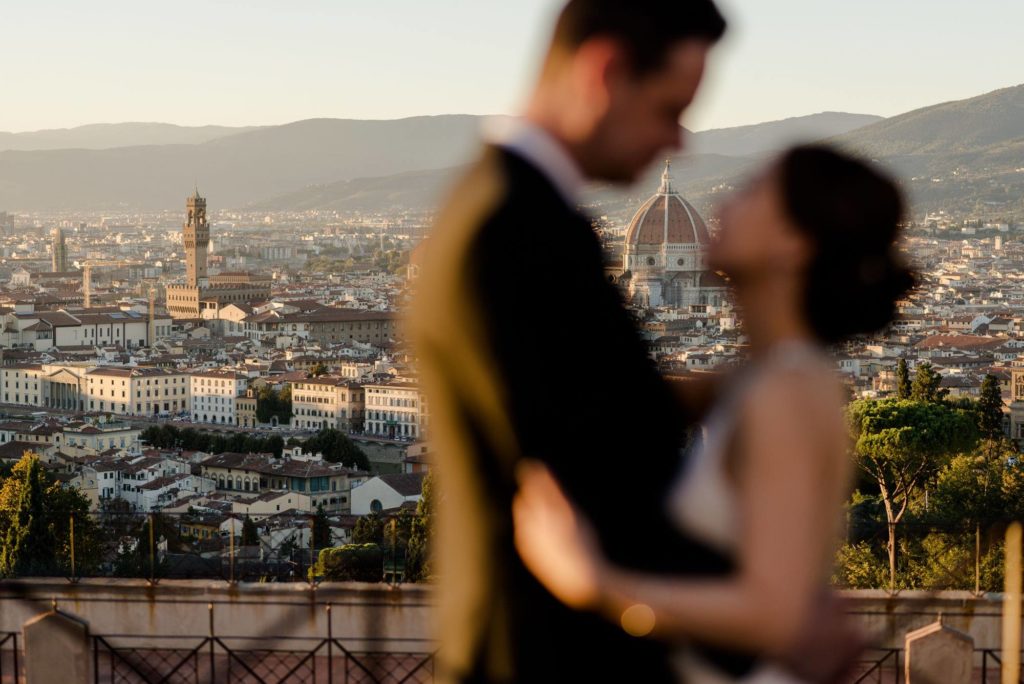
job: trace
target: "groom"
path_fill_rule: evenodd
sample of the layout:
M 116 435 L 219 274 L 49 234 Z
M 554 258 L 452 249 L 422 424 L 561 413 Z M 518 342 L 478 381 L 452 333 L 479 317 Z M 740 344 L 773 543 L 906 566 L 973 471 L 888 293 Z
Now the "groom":
M 523 117 L 492 136 L 481 157 L 457 185 L 437 218 L 410 323 L 431 408 L 442 495 L 437 543 L 441 648 L 437 659 L 441 682 L 673 682 L 666 645 L 630 635 L 621 627 L 561 606 L 534 581 L 516 557 L 510 518 L 517 460 L 524 454 L 545 461 L 595 526 L 609 559 L 628 568 L 675 575 L 729 572 L 729 562 L 674 530 L 662 505 L 681 464 L 679 447 L 691 422 L 681 401 L 657 373 L 615 288 L 604 278 L 601 247 L 588 219 L 576 209 L 586 180 L 631 183 L 655 160 L 682 148 L 680 118 L 696 94 L 709 50 L 725 31 L 725 23 L 711 0 L 570 0 L 561 12 L 540 77 Z M 718 661 L 727 669 L 743 670 L 744 658 L 724 655 Z

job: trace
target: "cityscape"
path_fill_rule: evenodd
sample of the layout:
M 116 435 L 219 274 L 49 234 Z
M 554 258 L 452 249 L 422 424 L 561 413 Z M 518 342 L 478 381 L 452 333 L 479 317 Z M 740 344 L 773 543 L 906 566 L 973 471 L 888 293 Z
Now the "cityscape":
M 105 123 L 0 134 L 0 684 L 55 681 L 64 663 L 85 682 L 434 682 L 437 671 L 435 526 L 441 478 L 431 399 L 409 321 L 453 186 L 507 115 L 440 113 L 392 118 L 309 118 L 281 123 Z M 908 203 L 896 249 L 914 270 L 914 286 L 896 301 L 894 319 L 884 328 L 828 347 L 828 362 L 843 391 L 855 477 L 829 582 L 872 641 L 842 682 L 931 682 L 909 676 L 912 640 L 932 636 L 965 651 L 972 682 L 996 682 L 1007 667 L 1005 597 L 1014 597 L 1012 535 L 1024 509 L 1024 85 L 1013 85 L 897 112 L 818 112 L 748 124 L 678 131 L 685 146 L 658 159 L 632 184 L 587 183 L 578 205 L 600 243 L 606 280 L 635 325 L 650 363 L 672 388 L 719 382 L 751 364 L 752 344 L 730 275 L 713 267 L 710 253 L 723 228 L 722 206 L 749 187 L 765 164 L 798 143 L 826 143 L 891 172 Z M 581 348 L 599 343 L 580 334 L 571 345 L 553 335 L 530 375 L 536 393 L 556 395 L 581 378 L 616 374 L 618 359 L 606 354 L 596 368 L 579 363 Z M 526 267 L 514 274 L 528 311 L 554 311 L 575 326 L 579 304 L 563 292 L 540 290 Z M 634 488 L 652 475 L 643 455 L 623 454 L 616 488 Z M 592 417 L 595 432 L 623 419 L 611 404 Z M 480 498 L 504 496 L 497 485 Z

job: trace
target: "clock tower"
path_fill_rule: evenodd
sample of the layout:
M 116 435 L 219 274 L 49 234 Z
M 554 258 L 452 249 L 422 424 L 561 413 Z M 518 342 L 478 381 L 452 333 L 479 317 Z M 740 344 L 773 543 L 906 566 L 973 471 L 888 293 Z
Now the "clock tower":
M 186 255 L 186 282 L 189 287 L 196 288 L 204 288 L 208 285 L 207 258 L 209 239 L 209 226 L 206 214 L 206 199 L 200 196 L 197 187 L 192 195 L 187 200 L 187 221 L 183 227 L 183 242 Z

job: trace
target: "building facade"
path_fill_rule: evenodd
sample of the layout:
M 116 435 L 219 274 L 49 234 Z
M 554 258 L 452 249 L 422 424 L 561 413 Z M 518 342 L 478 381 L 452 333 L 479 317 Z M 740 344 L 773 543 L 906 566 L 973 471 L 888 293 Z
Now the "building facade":
M 365 400 L 363 387 L 344 377 L 324 376 L 291 382 L 292 393 L 293 427 L 300 429 L 318 430 L 332 428 L 347 432 L 362 431 L 364 424 Z
M 190 376 L 184 372 L 172 369 L 127 367 L 96 367 L 85 374 L 84 410 L 104 412 L 121 415 L 155 416 L 189 411 Z
M 193 422 L 233 425 L 241 425 L 238 407 L 239 397 L 244 397 L 247 389 L 247 377 L 243 374 L 231 371 L 214 370 L 194 373 L 190 375 L 190 403 Z
M 388 382 L 375 384 L 367 384 L 363 386 L 365 394 L 365 432 L 370 435 L 393 439 L 418 439 L 424 437 L 428 429 L 429 417 L 426 399 L 418 386 L 411 383 Z

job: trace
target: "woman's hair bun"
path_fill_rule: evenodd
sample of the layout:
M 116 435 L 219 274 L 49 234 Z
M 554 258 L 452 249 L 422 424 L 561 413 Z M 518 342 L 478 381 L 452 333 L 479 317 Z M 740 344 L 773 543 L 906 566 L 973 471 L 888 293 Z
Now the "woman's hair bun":
M 806 284 L 806 313 L 813 330 L 824 343 L 835 343 L 855 335 L 877 331 L 892 321 L 897 300 L 913 287 L 914 275 L 896 249 L 895 242 L 904 217 L 904 204 L 901 192 L 894 181 L 870 164 L 826 146 L 811 145 L 792 148 L 780 158 L 779 173 L 784 206 L 794 224 L 814 242 L 815 253 L 808 268 Z

